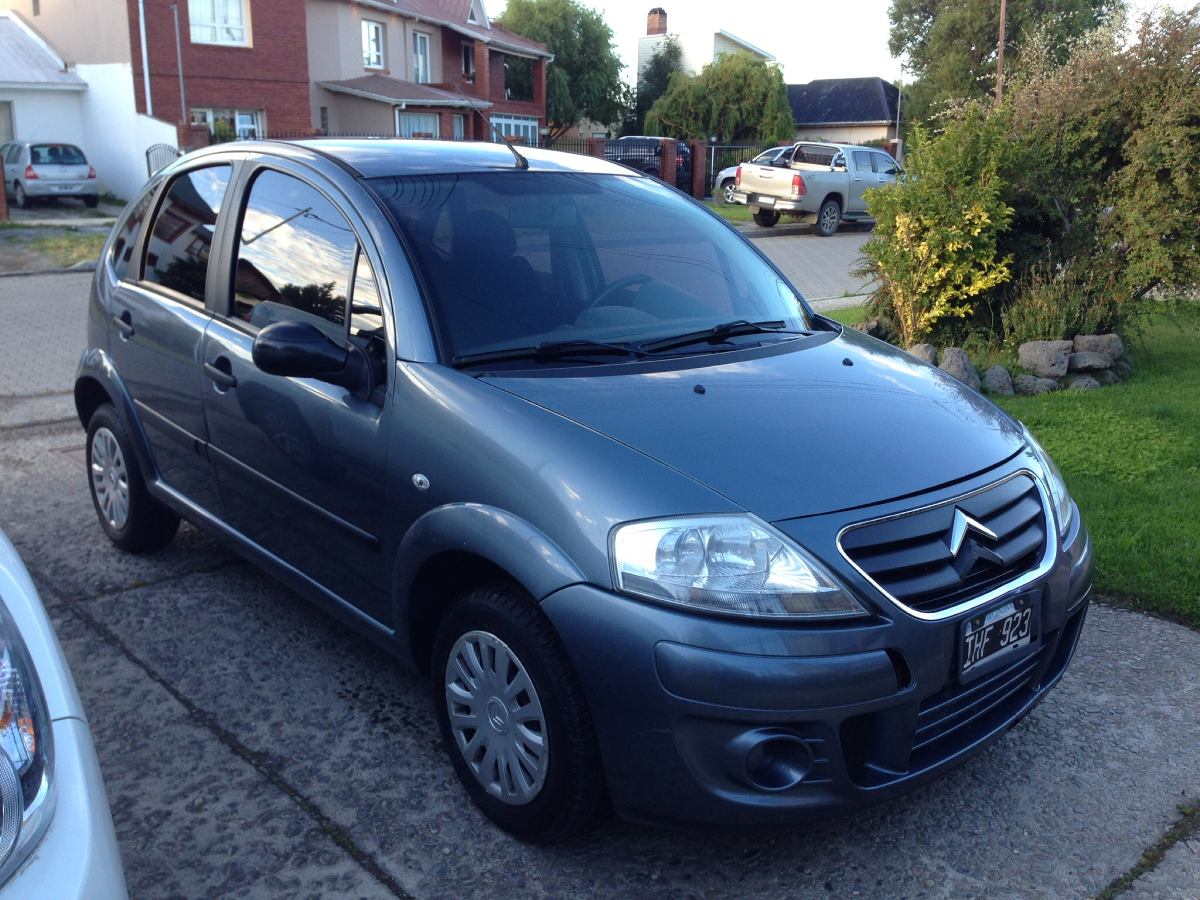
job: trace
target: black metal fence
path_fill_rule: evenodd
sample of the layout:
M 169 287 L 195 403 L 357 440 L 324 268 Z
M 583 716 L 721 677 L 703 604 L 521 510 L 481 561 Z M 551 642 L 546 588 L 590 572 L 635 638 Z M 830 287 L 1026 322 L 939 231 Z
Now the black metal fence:
M 736 166 L 748 161 L 767 149 L 768 145 L 757 144 L 753 145 L 709 145 L 708 150 L 708 170 L 707 185 L 710 193 L 715 197 L 719 190 L 718 177 L 723 170 Z

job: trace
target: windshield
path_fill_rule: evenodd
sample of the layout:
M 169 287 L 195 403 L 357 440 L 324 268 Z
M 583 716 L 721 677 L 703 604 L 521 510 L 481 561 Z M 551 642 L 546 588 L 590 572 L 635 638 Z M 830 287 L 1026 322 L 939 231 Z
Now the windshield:
M 38 144 L 30 146 L 31 160 L 32 164 L 37 165 L 57 164 L 62 165 L 86 165 L 87 161 L 81 150 L 73 145 L 65 144 Z
M 777 320 L 783 329 L 806 330 L 812 325 L 795 292 L 746 244 L 717 219 L 651 178 L 515 171 L 508 172 L 371 179 L 369 183 L 394 214 L 415 255 L 427 285 L 443 341 L 453 358 L 549 342 L 641 342 L 703 330 L 735 320 Z M 738 346 L 782 338 L 759 331 L 729 339 Z

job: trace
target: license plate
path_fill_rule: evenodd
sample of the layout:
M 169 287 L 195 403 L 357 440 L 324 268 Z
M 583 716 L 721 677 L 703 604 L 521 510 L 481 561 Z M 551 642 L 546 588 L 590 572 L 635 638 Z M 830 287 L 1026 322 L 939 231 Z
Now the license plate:
M 1018 596 L 999 606 L 973 616 L 962 624 L 960 632 L 960 674 L 964 676 L 977 672 L 1033 644 L 1038 639 L 1038 607 L 1036 601 L 1039 595 L 1035 593 Z
M 72 192 L 78 189 L 76 185 L 60 185 L 58 186 L 54 186 L 54 190 L 58 192 Z
M 761 196 L 757 198 L 758 205 L 765 207 L 773 207 L 775 204 L 775 197 L 769 197 Z

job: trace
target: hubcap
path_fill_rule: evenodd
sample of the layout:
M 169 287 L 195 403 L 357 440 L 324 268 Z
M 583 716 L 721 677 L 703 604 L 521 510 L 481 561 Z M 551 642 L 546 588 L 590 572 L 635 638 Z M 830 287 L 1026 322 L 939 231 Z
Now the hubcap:
M 826 231 L 832 230 L 836 228 L 838 221 L 838 212 L 835 207 L 830 206 L 825 209 L 823 225 Z
M 114 434 L 105 427 L 100 427 L 94 434 L 91 445 L 90 467 L 93 490 L 102 515 L 112 529 L 121 530 L 127 522 L 129 513 L 129 485 L 127 469 L 120 446 Z
M 724 198 L 727 204 L 733 204 L 734 202 L 735 185 L 732 183 L 728 183 L 724 189 Z
M 535 799 L 544 784 L 549 762 L 546 722 L 538 694 L 524 667 L 513 651 L 495 635 L 481 631 L 471 631 L 461 636 L 450 651 L 445 674 L 445 694 L 451 730 L 457 746 L 474 776 L 489 794 L 510 805 L 524 805 Z

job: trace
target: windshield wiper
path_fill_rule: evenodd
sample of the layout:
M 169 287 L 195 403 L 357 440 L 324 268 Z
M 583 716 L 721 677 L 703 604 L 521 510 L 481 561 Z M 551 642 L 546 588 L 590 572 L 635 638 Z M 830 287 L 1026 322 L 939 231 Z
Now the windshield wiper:
M 714 345 L 724 343 L 729 337 L 743 335 L 761 333 L 786 334 L 802 336 L 810 336 L 812 332 L 785 329 L 785 322 L 781 320 L 773 320 L 753 322 L 743 319 L 728 322 L 719 324 L 708 329 L 650 341 L 639 345 L 638 349 L 647 353 L 658 353 L 687 346 L 695 343 L 706 342 Z
M 640 358 L 646 355 L 641 349 L 628 344 L 612 343 L 587 340 L 574 340 L 561 342 L 543 342 L 533 346 L 510 348 L 458 356 L 453 359 L 452 364 L 455 368 L 506 361 L 529 360 L 537 362 L 549 362 L 574 357 L 601 356 L 632 356 Z

